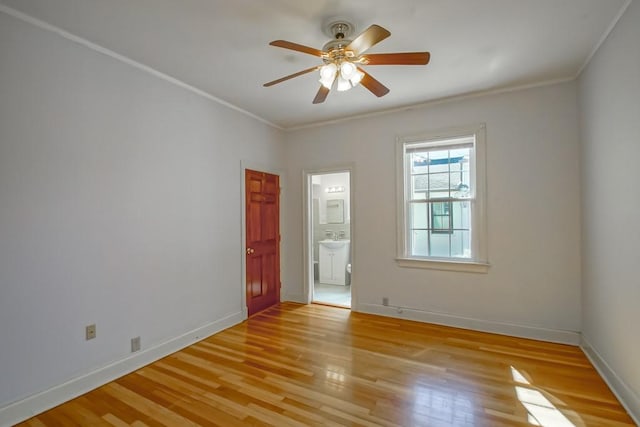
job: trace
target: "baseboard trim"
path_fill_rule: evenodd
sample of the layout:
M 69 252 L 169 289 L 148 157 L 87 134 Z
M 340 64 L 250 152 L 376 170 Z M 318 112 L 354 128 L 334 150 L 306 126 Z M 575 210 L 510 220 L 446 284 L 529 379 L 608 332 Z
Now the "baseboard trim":
M 308 302 L 303 294 L 283 294 L 281 298 L 281 302 L 282 301 L 294 302 L 304 304 L 308 304 Z
M 640 398 L 616 373 L 605 360 L 593 347 L 583 334 L 580 346 L 584 353 L 607 384 L 613 393 L 618 399 L 635 423 L 640 426 Z
M 355 311 L 397 318 L 424 322 L 478 331 L 558 343 L 578 346 L 580 342 L 580 333 L 576 331 L 550 329 L 470 318 L 447 314 L 393 306 L 385 306 L 374 304 L 361 304 L 354 308 Z
M 8 427 L 25 420 L 103 385 L 197 342 L 243 321 L 243 313 L 237 312 L 226 316 L 220 319 L 197 328 L 179 336 L 109 364 L 46 390 L 0 408 L 0 426 Z

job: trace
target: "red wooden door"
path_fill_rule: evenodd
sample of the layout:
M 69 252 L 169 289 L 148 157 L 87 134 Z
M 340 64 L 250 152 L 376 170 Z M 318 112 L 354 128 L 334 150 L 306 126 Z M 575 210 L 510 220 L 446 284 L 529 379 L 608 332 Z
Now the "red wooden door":
M 246 297 L 249 316 L 280 302 L 280 256 L 279 209 L 279 176 L 246 169 L 245 174 L 246 221 Z

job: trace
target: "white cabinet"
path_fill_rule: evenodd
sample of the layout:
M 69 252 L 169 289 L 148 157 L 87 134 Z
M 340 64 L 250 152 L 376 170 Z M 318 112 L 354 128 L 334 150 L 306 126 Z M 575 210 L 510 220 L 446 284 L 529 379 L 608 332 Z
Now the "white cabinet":
M 325 284 L 346 285 L 346 268 L 349 256 L 349 241 L 345 240 L 337 241 L 330 241 L 319 241 L 319 282 Z

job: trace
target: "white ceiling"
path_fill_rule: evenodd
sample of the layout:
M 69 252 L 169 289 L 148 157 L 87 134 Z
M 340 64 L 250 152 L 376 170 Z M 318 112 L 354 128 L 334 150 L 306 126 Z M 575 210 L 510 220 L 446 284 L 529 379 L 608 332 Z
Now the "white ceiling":
M 0 0 L 3 4 L 169 75 L 283 128 L 288 128 L 397 108 L 452 96 L 574 78 L 630 0 L 257 0 Z M 314 106 L 311 102 L 319 86 L 314 72 L 268 88 L 261 87 L 266 82 L 321 63 L 320 58 L 267 45 L 271 40 L 282 39 L 321 49 L 329 39 L 323 32 L 323 23 L 337 16 L 346 17 L 356 25 L 356 34 L 375 23 L 388 29 L 392 35 L 368 52 L 431 51 L 431 63 L 426 66 L 368 66 L 366 70 L 390 89 L 389 95 L 377 98 L 361 86 L 340 94 L 332 91 L 324 104 Z

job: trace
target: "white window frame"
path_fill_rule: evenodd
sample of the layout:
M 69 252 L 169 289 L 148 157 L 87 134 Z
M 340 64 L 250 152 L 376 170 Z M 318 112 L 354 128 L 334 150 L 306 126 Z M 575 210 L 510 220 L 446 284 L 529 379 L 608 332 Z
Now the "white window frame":
M 398 136 L 396 142 L 397 211 L 397 262 L 400 267 L 419 268 L 480 273 L 486 273 L 489 267 L 487 251 L 486 206 L 486 126 L 482 124 L 452 128 L 410 136 Z M 471 162 L 471 176 L 472 188 L 476 192 L 470 201 L 472 209 L 471 222 L 471 258 L 435 257 L 424 257 L 410 256 L 408 247 L 407 192 L 409 185 L 407 181 L 406 163 L 405 156 L 407 147 L 427 144 L 434 147 L 447 145 L 447 140 L 470 136 L 474 136 L 474 144 Z

